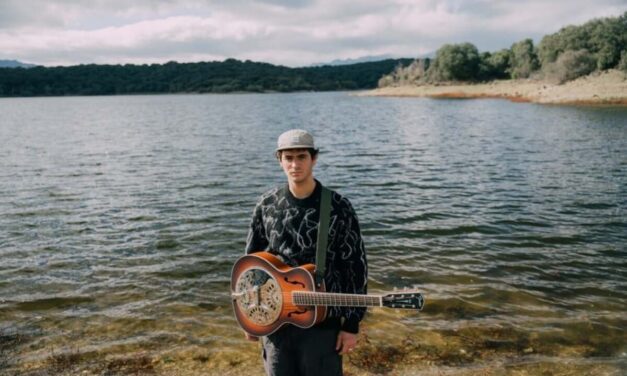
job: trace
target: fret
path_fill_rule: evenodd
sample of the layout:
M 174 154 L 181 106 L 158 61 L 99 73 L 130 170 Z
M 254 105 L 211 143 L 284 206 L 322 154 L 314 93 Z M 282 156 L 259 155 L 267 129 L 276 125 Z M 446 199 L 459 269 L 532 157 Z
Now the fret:
M 296 291 L 291 293 L 293 302 L 298 305 L 331 306 L 382 306 L 382 296 L 374 295 L 349 294 L 333 293 L 305 292 L 307 291 Z

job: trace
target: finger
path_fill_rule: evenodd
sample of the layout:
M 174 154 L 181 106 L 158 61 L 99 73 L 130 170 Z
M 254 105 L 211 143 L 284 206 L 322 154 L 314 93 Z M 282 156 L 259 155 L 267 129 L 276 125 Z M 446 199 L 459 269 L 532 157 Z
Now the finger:
M 245 338 L 250 341 L 258 341 L 259 339 L 258 337 L 250 335 L 249 333 L 245 333 Z
M 339 351 L 341 349 L 342 345 L 342 338 L 341 334 L 339 335 L 338 335 L 336 343 L 336 351 Z

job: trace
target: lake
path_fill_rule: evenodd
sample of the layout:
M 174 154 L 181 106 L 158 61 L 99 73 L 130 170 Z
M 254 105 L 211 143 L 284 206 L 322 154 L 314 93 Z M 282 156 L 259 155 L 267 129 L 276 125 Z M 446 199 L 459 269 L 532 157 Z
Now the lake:
M 176 374 L 263 375 L 259 345 L 245 340 L 233 317 L 229 294 L 230 266 L 242 253 L 253 207 L 261 193 L 286 181 L 273 154 L 278 134 L 293 127 L 311 130 L 321 151 L 315 174 L 319 180 L 350 199 L 359 218 L 369 260 L 369 292 L 376 293 L 406 287 L 419 289 L 427 298 L 423 312 L 372 308 L 363 323 L 361 346 L 343 362 L 349 375 L 480 374 L 621 374 L 627 365 L 627 108 L 551 106 L 493 100 L 448 100 L 360 97 L 337 91 L 324 93 L 23 98 L 0 99 L 0 374 Z

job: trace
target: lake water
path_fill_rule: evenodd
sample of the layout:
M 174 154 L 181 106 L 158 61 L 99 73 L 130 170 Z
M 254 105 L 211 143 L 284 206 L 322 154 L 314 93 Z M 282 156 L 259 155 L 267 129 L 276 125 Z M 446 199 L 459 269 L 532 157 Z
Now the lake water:
M 303 93 L 295 94 L 179 95 L 0 99 L 0 374 L 178 374 L 263 375 L 258 344 L 245 341 L 232 315 L 229 297 L 230 267 L 242 252 L 252 209 L 260 193 L 285 181 L 273 154 L 277 135 L 290 128 L 306 128 L 316 136 L 321 152 L 315 176 L 350 199 L 359 217 L 369 259 L 369 291 L 375 293 L 408 286 L 418 288 L 428 299 L 422 313 L 372 308 L 362 326 L 364 335 L 358 351 L 343 360 L 349 375 L 478 374 L 621 374 L 627 366 L 627 108 L 534 105 L 496 100 L 446 100 L 358 97 L 345 93 Z

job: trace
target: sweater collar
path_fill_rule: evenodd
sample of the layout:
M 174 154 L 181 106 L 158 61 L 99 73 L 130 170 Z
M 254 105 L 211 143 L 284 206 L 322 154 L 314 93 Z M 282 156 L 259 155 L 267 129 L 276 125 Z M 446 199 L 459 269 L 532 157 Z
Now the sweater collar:
M 290 190 L 287 183 L 285 187 L 287 199 L 293 204 L 304 207 L 315 207 L 320 200 L 321 193 L 322 187 L 321 183 L 316 179 L 314 178 L 316 185 L 313 192 L 308 197 L 301 199 L 295 197 Z

